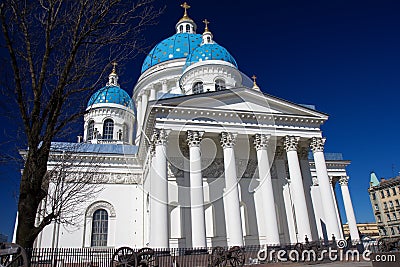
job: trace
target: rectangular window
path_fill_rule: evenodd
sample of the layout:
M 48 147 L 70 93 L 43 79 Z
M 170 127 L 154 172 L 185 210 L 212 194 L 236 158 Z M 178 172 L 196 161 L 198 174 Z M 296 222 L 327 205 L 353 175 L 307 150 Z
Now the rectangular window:
M 390 194 L 390 190 L 388 188 L 386 191 L 386 194 L 389 198 Z
M 377 218 L 377 220 L 379 223 L 382 222 L 381 218 L 382 217 L 378 215 Z
M 370 195 L 372 195 L 372 199 L 375 200 L 376 200 L 376 193 L 374 192 Z
M 400 206 L 400 203 L 399 199 L 394 200 L 396 201 L 396 206 Z
M 388 209 L 387 203 L 385 201 L 384 204 L 384 209 Z
M 386 236 L 387 234 L 387 232 L 385 228 L 382 229 L 383 236 Z
M 387 214 L 387 221 L 390 221 L 391 219 L 390 214 Z
M 392 191 L 393 195 L 397 195 L 396 188 L 394 187 L 393 186 Z
M 375 210 L 379 210 L 379 207 L 376 203 L 375 206 Z
M 393 219 L 396 220 L 397 220 L 397 218 L 396 213 L 393 213 Z
M 381 193 L 381 198 L 385 198 L 385 196 L 384 191 L 379 192 Z
M 395 231 L 394 228 L 391 228 L 391 234 L 394 235 L 395 235 Z
M 389 201 L 389 207 L 393 207 L 393 202 L 391 201 Z

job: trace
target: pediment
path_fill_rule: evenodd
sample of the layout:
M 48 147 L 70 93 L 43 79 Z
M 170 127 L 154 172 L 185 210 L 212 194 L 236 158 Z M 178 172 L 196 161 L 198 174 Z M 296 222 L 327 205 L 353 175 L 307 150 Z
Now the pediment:
M 193 108 L 213 110 L 224 110 L 236 112 L 247 112 L 288 115 L 312 117 L 323 119 L 327 119 L 329 115 L 298 104 L 297 104 L 266 94 L 247 88 L 234 88 L 236 89 L 214 92 L 210 92 L 201 94 L 184 96 L 160 100 L 157 101 L 156 105 L 162 105 L 186 108 Z

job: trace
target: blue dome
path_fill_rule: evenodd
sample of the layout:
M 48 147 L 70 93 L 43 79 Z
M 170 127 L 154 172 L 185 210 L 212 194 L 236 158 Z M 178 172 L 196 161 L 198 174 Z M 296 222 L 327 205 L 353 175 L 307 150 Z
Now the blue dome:
M 225 48 L 221 46 L 216 43 L 211 43 L 213 44 L 204 44 L 195 49 L 187 58 L 186 61 L 185 68 L 195 63 L 200 61 L 211 60 L 220 60 L 228 62 L 232 64 L 237 68 L 237 64 L 235 60 L 231 55 Z
M 146 57 L 142 66 L 141 73 L 145 72 L 145 71 L 153 66 L 158 64 L 169 60 L 181 58 L 185 58 L 195 49 L 201 44 L 202 40 L 202 35 L 198 34 L 188 33 L 178 33 L 162 41 L 153 48 Z
M 88 103 L 87 107 L 91 107 L 89 106 L 96 104 L 110 103 L 122 105 L 129 108 L 133 110 L 133 102 L 131 98 L 126 91 L 122 89 L 118 86 L 105 86 L 93 94 L 90 99 Z

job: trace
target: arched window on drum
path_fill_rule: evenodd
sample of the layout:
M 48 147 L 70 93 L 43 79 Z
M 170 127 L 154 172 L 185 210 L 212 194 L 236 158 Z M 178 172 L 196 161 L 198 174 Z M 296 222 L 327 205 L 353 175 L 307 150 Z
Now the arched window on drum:
M 88 124 L 87 135 L 87 141 L 90 141 L 94 139 L 94 124 L 95 124 L 93 120 L 90 120 Z
M 215 82 L 215 91 L 218 91 L 226 89 L 225 81 L 222 79 L 217 79 Z
M 113 137 L 114 123 L 112 119 L 107 119 L 104 121 L 103 128 L 103 137 L 101 138 L 108 140 L 113 140 Z
M 195 94 L 203 93 L 203 82 L 197 82 L 193 85 L 192 89 L 194 95 Z

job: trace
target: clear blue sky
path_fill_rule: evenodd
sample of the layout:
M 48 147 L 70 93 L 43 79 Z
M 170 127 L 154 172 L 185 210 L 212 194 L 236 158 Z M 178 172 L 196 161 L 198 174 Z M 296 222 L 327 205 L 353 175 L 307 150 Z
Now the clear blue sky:
M 400 2 L 387 0 L 373 1 L 363 0 L 329 1 L 313 0 L 215 1 L 195 0 L 187 2 L 193 7 L 189 10 L 189 16 L 195 20 L 201 33 L 203 29 L 202 19 L 206 18 L 211 22 L 209 26 L 214 35 L 214 40 L 226 48 L 235 58 L 241 71 L 249 75 L 256 74 L 258 78 L 257 82 L 264 92 L 298 103 L 316 105 L 317 109 L 330 115 L 329 119 L 323 127 L 323 133 L 327 137 L 326 152 L 343 152 L 344 158 L 353 161 L 347 170 L 350 177 L 350 188 L 358 223 L 374 221 L 367 191 L 370 171 L 374 170 L 379 177 L 391 177 L 400 171 L 400 143 L 397 138 L 400 130 L 398 101 L 400 94 Z M 18 171 L 14 168 L 0 167 L 0 233 L 11 235 L 15 217 L 16 207 L 15 195 L 18 189 Z M 181 1 L 158 1 L 167 4 L 167 10 L 162 17 L 159 25 L 152 29 L 147 41 L 155 44 L 175 33 L 175 24 L 182 15 Z M 123 74 L 121 80 L 131 81 L 123 87 L 130 93 L 134 83 L 140 74 L 140 68 L 145 54 L 133 61 L 121 66 Z M 8 138 L 4 133 L 8 124 L 1 133 L 1 144 Z

